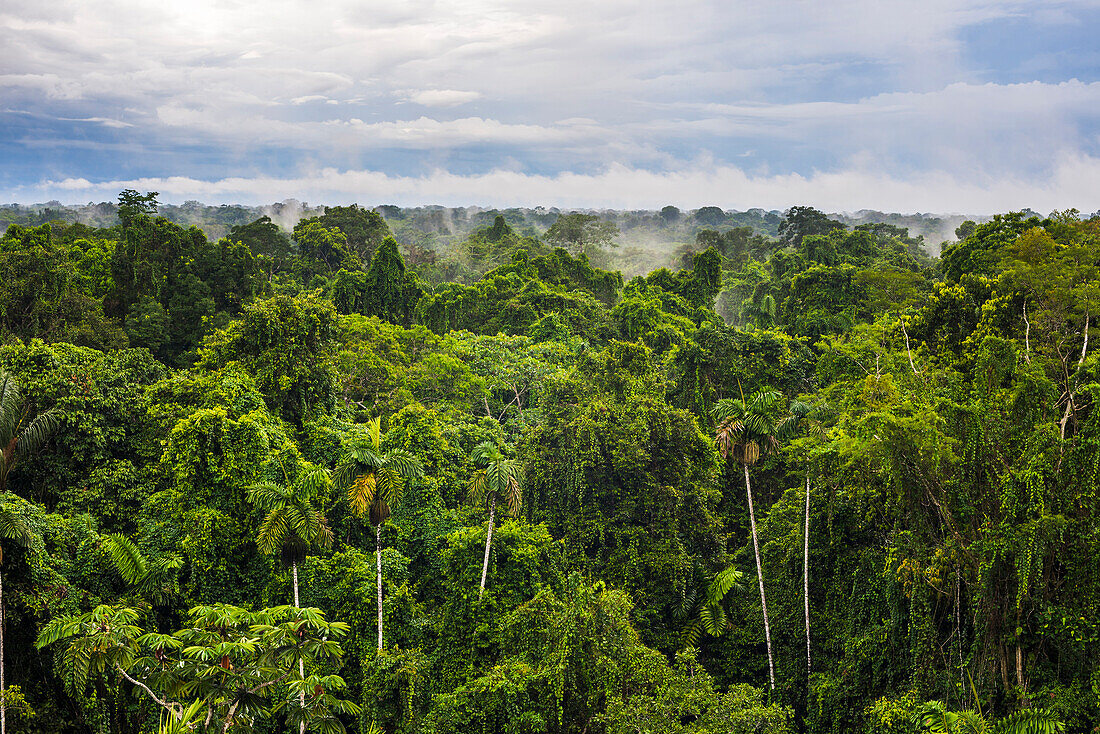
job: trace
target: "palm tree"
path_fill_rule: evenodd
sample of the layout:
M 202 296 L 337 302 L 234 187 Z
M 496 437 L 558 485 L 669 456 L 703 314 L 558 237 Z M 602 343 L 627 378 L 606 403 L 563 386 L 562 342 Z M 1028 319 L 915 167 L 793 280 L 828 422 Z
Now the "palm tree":
M 249 499 L 265 516 L 257 535 L 257 547 L 265 554 L 270 555 L 279 552 L 283 561 L 292 568 L 294 606 L 300 607 L 298 567 L 312 547 L 331 548 L 333 536 L 326 519 L 312 504 L 315 498 L 322 496 L 331 484 L 328 472 L 319 466 L 302 471 L 295 482 L 289 487 L 267 482 L 252 485 L 249 489 Z
M 811 671 L 811 651 L 809 597 L 809 544 L 811 499 L 810 498 L 810 475 L 811 461 L 807 461 L 804 504 L 805 508 L 803 534 L 804 552 L 803 556 L 804 566 L 803 590 L 804 594 L 804 615 L 807 680 Z M 813 407 L 800 401 L 794 401 L 789 408 L 789 415 L 795 424 L 804 421 L 808 422 L 810 440 L 819 444 L 824 438 L 826 433 L 822 418 L 827 414 L 828 408 L 824 404 Z
M 294 483 L 288 487 L 269 482 L 254 484 L 249 490 L 249 500 L 265 514 L 257 538 L 257 547 L 267 555 L 280 551 L 284 562 L 292 566 L 294 606 L 300 608 L 298 566 L 312 546 L 331 547 L 333 535 L 324 516 L 313 506 L 312 501 L 323 494 L 331 484 L 329 475 L 325 469 L 317 467 L 302 471 Z M 306 705 L 304 688 L 300 692 L 300 705 L 304 712 Z M 304 679 L 304 661 L 299 657 L 299 676 Z M 299 725 L 300 734 L 305 733 L 305 719 Z
M 39 449 L 56 428 L 58 421 L 58 414 L 56 410 L 50 410 L 40 414 L 32 419 L 27 408 L 23 403 L 19 386 L 12 374 L 0 369 L 0 492 L 4 492 L 8 476 L 15 466 L 31 454 Z
M 368 425 L 367 435 L 351 442 L 337 468 L 337 483 L 346 489 L 348 503 L 353 513 L 360 517 L 367 516 L 375 530 L 376 542 L 378 620 L 378 650 L 383 649 L 382 621 L 381 528 L 391 514 L 391 508 L 399 499 L 406 482 L 423 475 L 422 464 L 409 452 L 398 449 L 383 451 L 381 446 L 380 417 L 376 417 Z
M 714 407 L 713 412 L 717 421 L 716 440 L 723 458 L 727 460 L 732 458 L 742 464 L 744 475 L 763 617 L 768 658 L 770 688 L 775 689 L 774 664 L 755 513 L 749 473 L 749 467 L 757 462 L 761 456 L 776 451 L 780 441 L 791 434 L 799 417 L 790 414 L 777 422 L 773 418 L 782 398 L 779 392 L 771 390 L 759 390 L 746 400 L 742 392 L 740 399 L 723 399 Z
M 505 502 L 509 515 L 515 516 L 522 504 L 522 493 L 519 480 L 520 465 L 517 460 L 505 458 L 496 444 L 492 442 L 484 442 L 473 448 L 472 457 L 475 463 L 483 466 L 472 475 L 469 484 L 469 494 L 472 501 L 479 503 L 488 498 L 490 511 L 488 528 L 479 593 L 479 602 L 484 592 L 497 502 L 499 498 Z
M 28 547 L 32 544 L 33 539 L 29 528 L 21 517 L 6 507 L 0 507 L 0 538 L 11 541 L 22 547 Z M 0 573 L 0 734 L 6 734 L 6 687 L 4 675 L 4 632 L 3 579 Z M 0 568 L 3 563 L 3 544 L 0 542 Z

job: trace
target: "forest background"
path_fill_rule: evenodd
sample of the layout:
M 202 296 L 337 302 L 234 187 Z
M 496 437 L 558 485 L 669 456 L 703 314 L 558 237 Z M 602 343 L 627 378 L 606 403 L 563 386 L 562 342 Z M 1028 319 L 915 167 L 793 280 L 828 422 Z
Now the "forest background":
M 155 194 L 126 190 L 115 205 L 0 209 L 9 226 L 0 241 L 0 514 L 5 724 L 27 732 L 271 731 L 452 732 L 739 732 L 1092 731 L 1100 717 L 1100 561 L 1097 557 L 1098 365 L 1089 347 L 1098 289 L 1100 217 L 1015 211 L 986 220 L 840 221 L 811 208 L 600 213 L 339 207 L 275 209 L 160 207 Z M 942 251 L 908 229 L 947 239 Z

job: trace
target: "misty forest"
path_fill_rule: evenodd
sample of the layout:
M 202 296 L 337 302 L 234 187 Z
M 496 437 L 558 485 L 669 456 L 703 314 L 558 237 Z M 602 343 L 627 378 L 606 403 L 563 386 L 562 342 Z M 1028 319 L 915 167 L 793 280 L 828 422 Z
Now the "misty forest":
M 1100 716 L 1100 215 L 1022 211 L 981 218 L 749 210 L 567 211 L 284 205 L 260 208 L 162 205 L 156 193 L 124 190 L 115 204 L 0 208 L 0 730 L 30 734 L 383 734 L 635 734 L 1095 732 Z

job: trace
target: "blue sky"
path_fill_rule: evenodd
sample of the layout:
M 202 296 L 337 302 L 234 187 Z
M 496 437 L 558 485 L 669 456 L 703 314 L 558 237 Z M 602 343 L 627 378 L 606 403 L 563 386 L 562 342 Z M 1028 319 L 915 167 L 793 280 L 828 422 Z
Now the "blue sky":
M 1100 209 L 1100 0 L 1029 2 L 958 0 L 707 1 L 569 0 L 243 1 L 4 0 L 0 13 L 0 202 L 111 200 L 124 187 L 160 191 L 165 201 L 265 203 L 292 197 L 316 203 L 581 206 L 626 208 L 715 205 L 739 209 L 810 204 L 829 209 L 988 213 L 1021 207 Z

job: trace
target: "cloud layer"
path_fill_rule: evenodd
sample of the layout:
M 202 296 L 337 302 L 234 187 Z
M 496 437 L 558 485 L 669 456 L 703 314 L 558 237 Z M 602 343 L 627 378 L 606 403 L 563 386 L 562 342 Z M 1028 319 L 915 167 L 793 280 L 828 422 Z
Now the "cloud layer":
M 1096 161 L 1100 154 L 1100 64 L 1082 26 L 1100 30 L 1100 1 L 846 0 L 833 3 L 687 0 L 675 3 L 412 0 L 402 3 L 277 0 L 262 4 L 207 1 L 163 6 L 127 0 L 37 2 L 8 0 L 0 9 L 0 152 L 0 199 L 26 201 L 51 193 L 61 199 L 114 198 L 118 182 L 161 181 L 154 188 L 169 196 L 227 201 L 288 197 L 426 203 L 645 205 L 771 206 L 815 201 L 838 210 L 891 204 L 894 209 L 992 211 L 1044 202 L 1095 209 Z

